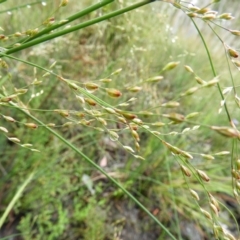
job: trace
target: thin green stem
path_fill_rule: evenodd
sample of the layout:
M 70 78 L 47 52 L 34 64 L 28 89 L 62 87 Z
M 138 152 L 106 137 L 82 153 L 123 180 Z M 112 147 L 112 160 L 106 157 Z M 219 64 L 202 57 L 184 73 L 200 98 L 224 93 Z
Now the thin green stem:
M 204 45 L 210 64 L 214 77 L 216 77 L 217 76 L 213 63 L 211 55 L 205 40 L 202 34 L 194 20 L 191 18 L 192 21 Z M 226 102 L 224 100 L 224 96 L 223 94 L 219 83 L 217 83 L 218 90 L 222 99 L 224 102 L 224 106 L 229 122 L 232 123 L 229 111 L 228 112 L 228 108 Z
M 155 216 L 141 203 L 128 191 L 116 180 L 113 178 L 105 171 L 82 152 L 76 147 L 71 143 L 55 131 L 53 130 L 38 119 L 26 111 L 20 108 L 18 108 L 19 110 L 36 122 L 42 126 L 60 140 L 67 146 L 75 152 L 96 169 L 102 173 L 105 176 L 120 189 L 136 204 L 155 222 L 156 222 L 171 239 L 176 240 L 177 240 L 171 233 Z
M 49 34 L 45 36 L 40 37 L 29 42 L 23 44 L 17 47 L 15 47 L 5 51 L 5 54 L 11 54 L 22 50 L 33 46 L 44 42 L 50 40 L 64 35 L 92 25 L 117 16 L 133 10 L 140 7 L 150 3 L 153 1 L 151 0 L 145 0 L 140 2 L 139 2 L 132 5 L 128 7 L 118 10 L 115 11 L 100 17 L 93 19 L 77 25 L 60 31 L 55 33 Z
M 46 28 L 39 32 L 35 35 L 27 39 L 23 39 L 19 42 L 29 42 L 33 40 L 34 39 L 38 38 L 43 35 L 49 33 L 54 30 L 65 25 L 90 13 L 108 4 L 113 2 L 115 0 L 106 0 L 97 3 L 93 5 L 88 7 L 81 11 L 65 19 L 63 20 L 65 21 L 61 21 L 51 26 Z

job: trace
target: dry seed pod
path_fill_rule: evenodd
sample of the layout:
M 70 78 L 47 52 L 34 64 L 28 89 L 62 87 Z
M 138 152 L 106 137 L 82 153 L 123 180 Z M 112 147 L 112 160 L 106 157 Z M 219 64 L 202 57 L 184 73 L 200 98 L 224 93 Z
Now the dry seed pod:
M 202 157 L 208 160 L 214 160 L 215 159 L 212 155 L 204 154 L 200 154 Z
M 188 12 L 187 15 L 191 18 L 197 17 L 199 15 L 196 13 L 192 12 Z
M 27 89 L 20 89 L 14 88 L 14 91 L 17 93 L 24 94 L 29 90 Z
M 210 202 L 210 206 L 213 212 L 218 216 L 218 211 L 215 205 L 211 203 Z
M 234 169 L 232 169 L 232 174 L 233 178 L 237 179 L 235 180 L 240 180 L 240 173 Z
M 108 79 L 106 78 L 104 79 L 100 79 L 99 81 L 104 83 L 108 83 L 112 81 L 112 79 Z
M 49 123 L 47 124 L 46 125 L 46 126 L 51 127 L 55 127 L 57 125 L 53 123 Z
M 173 69 L 181 62 L 171 62 L 166 65 L 165 66 L 162 70 L 163 71 L 168 71 Z
M 25 123 L 24 125 L 28 127 L 29 128 L 33 129 L 37 129 L 38 127 L 38 125 L 34 123 Z
M 1 99 L 0 97 L 0 102 L 9 102 L 13 99 L 10 97 L 2 97 Z
M 221 152 L 215 153 L 214 155 L 218 156 L 229 155 L 231 153 L 228 151 L 223 151 Z
M 219 213 L 220 209 L 220 208 L 217 200 L 210 194 L 209 193 L 210 200 L 213 205 L 215 205 L 215 206 Z
M 198 76 L 196 77 L 195 78 L 197 82 L 197 83 L 202 84 L 200 85 L 207 83 L 199 77 Z
M 67 5 L 68 4 L 68 0 L 62 0 L 59 6 L 59 7 L 63 7 Z
M 212 220 L 211 214 L 205 210 L 201 208 L 200 209 L 202 213 L 203 213 L 205 217 L 211 220 Z
M 135 143 L 135 147 L 138 152 L 140 151 L 140 146 L 138 142 L 136 140 Z
M 100 87 L 98 85 L 94 83 L 88 82 L 89 83 L 85 83 L 84 85 L 87 90 L 91 92 L 97 91 L 96 90 Z
M 195 73 L 194 72 L 193 70 L 190 66 L 186 65 L 184 67 L 186 70 L 187 71 L 191 73 Z
M 181 169 L 185 176 L 190 177 L 192 176 L 190 175 L 192 175 L 190 170 L 188 168 L 183 165 L 179 166 L 181 167 Z
M 232 61 L 235 65 L 236 67 L 240 68 L 240 61 L 232 60 Z
M 15 143 L 20 143 L 20 139 L 14 137 L 10 137 L 7 139 Z
M 93 99 L 89 98 L 84 98 L 85 102 L 89 104 L 91 106 L 96 106 L 97 104 Z
M 6 116 L 2 115 L 4 119 L 8 121 L 9 122 L 16 122 L 16 120 L 9 116 Z
M 5 127 L 1 127 L 0 125 L 0 131 L 7 133 L 8 133 L 8 131 Z
M 196 12 L 200 14 L 204 14 L 210 11 L 210 9 L 206 8 L 202 8 L 196 11 Z
M 164 77 L 162 76 L 154 76 L 156 77 L 149 78 L 144 82 L 149 82 L 153 83 L 161 81 Z
M 163 114 L 163 116 L 168 118 L 173 121 L 178 123 L 179 122 L 183 122 L 185 118 L 183 115 L 176 113 L 171 113 L 169 114 Z
M 189 114 L 184 118 L 189 119 L 199 115 L 201 113 L 197 112 L 194 112 Z
M 115 132 L 110 130 L 108 132 L 110 136 L 110 139 L 113 141 L 117 141 L 119 139 L 119 135 Z
M 201 170 L 197 170 L 197 172 L 200 178 L 205 181 L 208 182 L 210 181 L 210 179 L 207 174 L 203 171 Z
M 198 201 L 200 200 L 199 196 L 198 196 L 197 192 L 191 189 L 190 188 L 190 192 L 192 196 L 192 197 Z
M 206 20 L 212 20 L 216 18 L 216 15 L 214 14 L 207 14 L 201 17 L 203 18 L 201 19 Z
M 64 110 L 56 109 L 53 111 L 56 112 L 60 114 L 60 115 L 64 117 L 68 117 L 69 115 L 69 114 L 68 110 Z
M 233 128 L 227 127 L 222 127 L 212 126 L 211 129 L 215 130 L 215 131 L 224 136 L 232 138 L 239 138 L 240 136 L 240 135 L 239 131 Z
M 123 146 L 124 149 L 132 153 L 136 152 L 129 146 Z
M 230 20 L 235 18 L 230 14 L 232 13 L 224 13 L 218 16 L 219 19 Z
M 185 96 L 190 95 L 197 91 L 199 88 L 197 87 L 193 87 L 184 92 L 179 95 L 181 96 Z
M 118 69 L 112 73 L 111 74 L 111 75 L 115 75 L 119 74 L 122 70 L 122 68 L 120 68 Z
M 240 36 L 240 31 L 238 30 L 229 30 L 233 35 Z
M 106 91 L 107 92 L 109 96 L 116 98 L 120 97 L 122 94 L 119 90 L 111 88 L 107 88 Z
M 101 123 L 106 126 L 107 124 L 106 120 L 100 117 L 98 117 L 97 120 Z
M 171 101 L 166 103 L 165 103 L 161 105 L 163 107 L 172 108 L 180 106 L 180 103 L 179 102 Z
M 133 87 L 127 88 L 128 91 L 133 92 L 138 92 L 142 90 L 142 87 L 134 86 L 136 87 Z
M 132 120 L 136 118 L 138 116 L 134 115 L 135 114 L 121 112 L 121 113 L 124 117 L 125 118 L 129 120 Z
M 231 48 L 229 48 L 228 51 L 229 56 L 234 58 L 238 58 L 239 55 L 237 51 Z
M 135 140 L 138 142 L 140 141 L 140 138 L 137 132 L 138 131 L 132 130 L 131 133 Z
M 161 122 L 156 122 L 151 124 L 152 126 L 161 127 L 165 125 L 165 123 Z

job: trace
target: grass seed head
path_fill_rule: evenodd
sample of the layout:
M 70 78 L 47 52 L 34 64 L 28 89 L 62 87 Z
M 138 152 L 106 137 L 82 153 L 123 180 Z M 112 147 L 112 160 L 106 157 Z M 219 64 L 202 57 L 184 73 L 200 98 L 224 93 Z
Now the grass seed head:
M 211 220 L 212 220 L 211 214 L 205 210 L 201 208 L 200 209 L 202 213 L 203 213 L 205 217 Z
M 233 128 L 227 127 L 222 127 L 212 126 L 211 129 L 215 130 L 215 131 L 224 136 L 232 138 L 239 138 L 240 136 L 240 134 L 238 130 Z
M 232 32 L 233 35 L 240 36 L 240 31 L 238 30 L 229 30 L 231 34 Z
M 200 178 L 205 181 L 208 182 L 210 181 L 210 179 L 207 174 L 203 171 L 201 170 L 197 170 L 197 172 Z
M 228 51 L 229 56 L 234 58 L 238 58 L 239 55 L 237 51 L 231 48 L 229 48 Z
M 230 14 L 232 13 L 224 13 L 218 16 L 219 19 L 230 20 L 235 18 Z
M 217 217 L 218 215 L 218 211 L 215 205 L 211 203 L 210 202 L 210 206 L 212 210 L 215 214 Z
M 207 82 L 205 81 L 199 77 L 197 76 L 196 75 L 195 79 L 197 82 L 198 83 L 201 85 L 205 84 Z
M 98 85 L 94 83 L 88 82 L 89 83 L 85 83 L 84 85 L 87 91 L 88 90 L 89 92 L 93 92 L 95 91 L 100 87 Z
M 5 127 L 1 127 L 0 125 L 0 131 L 5 132 L 3 133 L 8 133 L 8 131 Z
M 179 65 L 180 62 L 171 62 L 166 65 L 165 66 L 162 70 L 163 71 L 169 71 L 173 69 L 178 65 Z
M 184 175 L 188 177 L 191 177 L 192 173 L 191 172 L 186 166 L 182 165 L 181 164 L 181 169 Z
M 129 152 L 134 153 L 135 151 L 129 146 L 123 146 L 123 148 Z
M 34 123 L 25 123 L 24 125 L 29 128 L 32 129 L 37 129 L 38 127 L 38 125 Z
M 15 143 L 20 143 L 21 142 L 20 139 L 14 137 L 10 137 L 7 139 Z
M 15 122 L 17 121 L 13 118 L 9 116 L 6 116 L 2 115 L 4 119 L 8 121 L 9 122 Z
M 195 191 L 191 189 L 190 188 L 190 192 L 192 196 L 192 197 L 198 201 L 200 200 L 199 196 L 196 191 Z
M 122 94 L 119 90 L 111 88 L 107 88 L 106 91 L 108 94 L 110 96 L 114 98 L 118 98 L 118 97 L 122 96 Z
M 85 102 L 89 104 L 91 106 L 96 106 L 97 104 L 93 99 L 89 98 L 84 98 Z

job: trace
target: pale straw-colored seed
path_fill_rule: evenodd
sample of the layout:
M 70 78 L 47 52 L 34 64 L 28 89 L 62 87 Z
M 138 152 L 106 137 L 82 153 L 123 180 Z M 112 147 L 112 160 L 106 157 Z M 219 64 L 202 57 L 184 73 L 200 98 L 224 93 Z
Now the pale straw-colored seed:
M 0 97 L 0 102 L 5 102 L 3 103 L 9 102 L 13 99 L 10 97 L 2 97 L 1 99 Z
M 211 129 L 215 130 L 215 131 L 224 136 L 232 138 L 239 138 L 240 136 L 240 134 L 238 130 L 230 127 L 224 127 L 212 126 Z
M 211 214 L 205 210 L 201 208 L 200 209 L 202 213 L 203 213 L 205 217 L 211 220 L 212 220 Z
M 156 76 L 154 77 L 148 78 L 145 82 L 153 83 L 161 81 L 164 77 L 162 76 Z
M 236 239 L 233 235 L 228 232 L 224 231 L 225 238 L 226 237 L 228 238 L 226 239 L 232 240 L 236 240 Z
M 218 18 L 226 20 L 230 20 L 235 18 L 230 14 L 232 13 L 224 13 L 220 15 L 219 14 Z
M 141 156 L 137 155 L 133 155 L 134 157 L 138 159 L 144 160 L 146 159 Z
M 233 35 L 240 36 L 240 31 L 238 30 L 229 30 Z
M 97 120 L 101 123 L 106 126 L 107 124 L 106 120 L 100 117 L 98 117 Z
M 218 216 L 218 211 L 215 205 L 211 203 L 210 202 L 210 206 L 212 210 L 215 214 L 216 215 Z
M 192 173 L 191 172 L 186 166 L 182 165 L 181 166 L 180 165 L 181 169 L 185 176 L 190 177 L 191 177 Z
M 175 101 L 172 101 L 165 103 L 161 105 L 163 107 L 172 108 L 180 106 L 180 103 Z
M 197 82 L 198 83 L 202 85 L 206 83 L 206 81 L 205 81 L 199 77 L 197 76 L 196 75 L 195 79 Z
M 94 83 L 88 82 L 89 83 L 85 83 L 84 85 L 87 90 L 91 92 L 93 92 L 99 88 L 99 86 L 98 85 Z
M 236 162 L 237 170 L 240 170 L 240 159 L 237 159 Z
M 118 69 L 109 75 L 115 75 L 119 74 L 122 70 L 122 68 L 120 68 Z
M 55 127 L 57 125 L 54 123 L 49 123 L 47 124 L 46 125 L 46 126 L 51 127 Z
M 163 114 L 164 117 L 166 117 L 171 120 L 177 123 L 180 122 L 184 121 L 185 117 L 181 114 L 175 113 L 171 113 L 169 114 Z
M 180 62 L 169 62 L 169 63 L 165 65 L 165 67 L 161 70 L 164 71 L 168 71 L 173 69 L 178 65 L 179 65 Z
M 20 145 L 23 147 L 29 148 L 27 147 L 32 147 L 34 145 L 27 143 L 25 144 Z
M 118 117 L 118 120 L 121 122 L 126 124 L 127 123 L 126 119 L 122 117 Z
M 121 95 L 122 97 L 122 94 L 119 90 L 111 88 L 107 88 L 106 91 L 107 92 L 109 96 L 116 98 L 120 97 Z
M 115 132 L 110 130 L 108 132 L 110 136 L 110 139 L 113 141 L 117 141 L 119 139 L 119 135 Z
M 108 83 L 112 81 L 112 79 L 104 78 L 105 79 L 100 79 L 99 81 L 104 83 Z
M 220 207 L 218 201 L 215 199 L 217 198 L 215 198 L 210 194 L 209 193 L 210 200 L 213 205 L 215 205 L 216 209 L 217 207 L 218 213 L 220 211 Z
M 136 152 L 129 146 L 123 146 L 124 149 L 132 153 Z
M 216 153 L 213 155 L 220 156 L 229 155 L 231 153 L 228 151 L 222 151 L 217 153 Z
M 161 127 L 165 125 L 165 123 L 161 122 L 156 122 L 151 124 L 152 126 Z
M 91 106 L 96 106 L 97 104 L 93 99 L 89 98 L 84 98 L 85 102 L 89 104 Z
M 135 118 L 131 121 L 133 122 L 140 125 L 143 124 L 142 120 L 138 118 Z
M 142 90 L 142 87 L 134 86 L 136 87 L 131 87 L 127 88 L 128 91 L 133 92 L 138 92 Z
M 197 170 L 197 172 L 200 178 L 205 181 L 208 182 L 210 181 L 210 179 L 207 174 L 203 171 L 201 170 Z
M 204 14 L 210 11 L 210 9 L 208 8 L 202 8 L 196 11 L 196 12 L 200 14 Z
M 20 139 L 14 137 L 10 137 L 7 139 L 15 143 L 20 143 L 21 142 Z
M 190 119 L 199 115 L 201 113 L 197 112 L 194 112 L 189 114 L 184 118 L 189 119 Z
M 68 85 L 71 89 L 78 90 L 79 88 L 79 86 L 77 84 L 69 82 Z
M 68 117 L 69 115 L 69 111 L 67 110 L 55 109 L 54 112 L 56 112 L 60 114 L 60 115 L 64 117 Z
M 8 131 L 5 127 L 1 127 L 0 125 L 0 131 L 7 133 L 8 133 Z
M 216 85 L 219 81 L 219 79 L 217 78 L 213 78 L 215 79 L 208 81 L 210 82 L 205 82 L 203 85 L 203 87 L 210 87 Z
M 37 149 L 30 149 L 31 151 L 36 152 L 41 152 Z
M 240 180 L 240 172 L 234 169 L 232 169 L 232 174 L 233 178 L 237 179 L 235 180 Z
M 24 125 L 29 128 L 32 129 L 37 129 L 38 127 L 38 125 L 34 123 L 25 123 Z
M 112 108 L 107 107 L 105 108 L 103 107 L 107 112 L 112 114 L 116 114 L 116 111 Z
M 67 127 L 72 125 L 74 123 L 72 122 L 67 122 L 63 124 L 62 127 Z
M 138 152 L 140 151 L 140 146 L 138 142 L 136 140 L 135 143 L 135 147 Z
M 214 156 L 206 154 L 200 154 L 202 157 L 208 160 L 214 160 L 215 159 Z
M 186 71 L 191 72 L 189 73 L 194 73 L 193 69 L 190 67 L 190 66 L 186 65 L 184 67 Z
M 239 55 L 237 51 L 231 48 L 229 48 L 228 51 L 229 56 L 234 58 L 238 58 Z
M 200 200 L 199 196 L 196 191 L 195 191 L 191 189 L 190 188 L 190 192 L 192 196 L 192 197 L 198 201 Z
M 27 89 L 20 89 L 14 88 L 14 91 L 17 93 L 24 94 L 29 90 Z
M 199 88 L 197 87 L 193 87 L 184 92 L 179 95 L 181 96 L 186 96 L 191 95 L 196 92 Z
M 139 134 L 136 132 L 138 131 L 132 130 L 131 133 L 134 138 L 138 143 L 140 140 Z
M 9 116 L 6 116 L 2 115 L 4 119 L 10 122 L 15 122 L 17 121 L 13 118 Z
M 187 15 L 191 18 L 197 17 L 199 15 L 197 13 L 193 12 L 188 12 Z

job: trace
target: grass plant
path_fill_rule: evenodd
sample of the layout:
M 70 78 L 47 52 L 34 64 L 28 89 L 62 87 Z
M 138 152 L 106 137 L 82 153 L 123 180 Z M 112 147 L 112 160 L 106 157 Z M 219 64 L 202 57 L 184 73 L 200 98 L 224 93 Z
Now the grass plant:
M 225 22 L 234 19 L 230 13 L 217 12 L 213 9 L 221 1 L 215 0 L 200 7 L 177 0 L 127 2 L 110 0 L 78 2 L 64 0 L 55 2 L 37 1 L 28 3 L 0 1 L 6 9 L 0 11 L 0 18 L 5 19 L 7 13 L 14 24 L 8 25 L 3 19 L 1 27 L 0 44 L 1 90 L 0 94 L 1 116 L 1 158 L 0 169 L 2 173 L 1 196 L 0 238 L 7 239 L 15 236 L 24 239 L 195 239 L 238 239 L 240 160 L 238 150 L 240 134 L 238 128 L 238 117 L 235 113 L 240 105 L 240 99 L 234 71 L 239 71 L 238 50 L 223 40 L 218 32 L 218 28 L 237 38 L 240 31 L 225 27 Z M 195 43 L 203 44 L 198 49 L 191 39 L 186 41 L 180 31 L 178 38 L 170 28 L 163 11 L 156 12 L 156 6 L 163 5 L 181 13 L 194 27 L 199 36 Z M 204 35 L 206 29 L 222 44 L 224 60 L 212 51 Z M 28 8 L 36 8 L 36 22 L 30 24 L 31 18 Z M 198 22 L 204 23 L 204 31 L 199 27 Z M 131 223 L 135 230 L 128 230 Z

